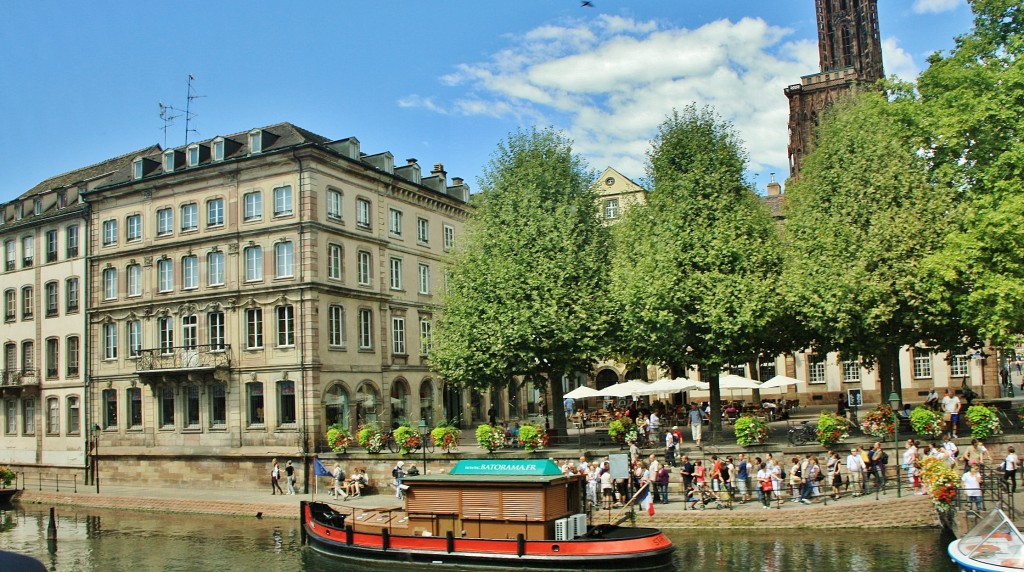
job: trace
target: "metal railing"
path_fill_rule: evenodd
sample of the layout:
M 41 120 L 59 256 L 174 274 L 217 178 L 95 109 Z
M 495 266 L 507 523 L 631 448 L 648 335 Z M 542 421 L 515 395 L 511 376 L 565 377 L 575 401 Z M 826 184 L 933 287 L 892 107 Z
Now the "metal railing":
M 1014 495 L 1009 489 L 1009 484 L 1005 477 L 1005 472 L 981 466 L 981 506 L 979 511 L 976 503 L 969 499 L 968 492 L 962 487 L 958 487 L 955 508 L 959 511 L 963 511 L 967 518 L 968 524 L 972 527 L 993 508 L 999 508 L 1013 521 L 1017 520 Z M 1018 469 L 1018 481 L 1021 473 Z
M 176 346 L 165 348 L 154 348 L 140 350 L 136 366 L 137 371 L 148 371 L 172 369 L 186 369 L 220 367 L 230 367 L 230 345 L 216 345 Z
M 77 493 L 80 476 L 77 472 L 69 474 L 55 473 L 46 473 L 42 472 L 31 474 L 21 471 L 15 472 L 14 488 L 22 490 L 29 488 L 41 491 L 45 490 L 48 491 L 61 492 L 61 490 Z
M 0 371 L 0 386 L 10 387 L 29 386 L 37 386 L 40 384 L 39 375 L 39 370 L 32 369 L 28 370 L 8 370 Z

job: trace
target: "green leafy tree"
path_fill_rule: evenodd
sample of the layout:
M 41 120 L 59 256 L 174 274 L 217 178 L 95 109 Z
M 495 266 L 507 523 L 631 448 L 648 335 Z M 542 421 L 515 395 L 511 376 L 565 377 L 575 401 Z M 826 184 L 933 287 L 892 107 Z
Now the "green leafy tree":
M 949 187 L 963 202 L 963 217 L 942 251 L 928 260 L 934 306 L 959 313 L 974 339 L 991 341 L 995 345 L 1010 345 L 1024 329 L 1024 205 L 1024 113 L 1024 10 L 1018 0 L 970 0 L 975 22 L 972 31 L 956 39 L 955 47 L 947 54 L 937 53 L 929 59 L 930 66 L 919 78 L 922 123 L 927 133 L 922 146 L 928 150 L 934 180 Z
M 664 364 L 677 376 L 690 365 L 698 365 L 711 386 L 712 420 L 720 428 L 718 375 L 724 365 L 754 361 L 760 353 L 774 354 L 780 339 L 781 296 L 778 291 L 782 262 L 778 227 L 744 178 L 746 155 L 731 125 L 719 119 L 711 109 L 693 105 L 675 112 L 663 122 L 648 154 L 648 174 L 653 186 L 647 205 L 633 208 L 616 230 L 611 295 L 617 317 L 616 339 L 622 353 L 640 362 Z
M 788 185 L 785 235 L 787 243 L 786 285 L 789 304 L 808 328 L 815 348 L 821 351 L 838 351 L 847 359 L 861 358 L 867 365 L 878 365 L 883 396 L 900 389 L 898 353 L 902 347 L 924 341 L 954 338 L 957 325 L 928 304 L 928 290 L 922 281 L 921 260 L 940 249 L 949 226 L 952 204 L 948 190 L 931 185 L 926 162 L 917 151 L 906 121 L 906 102 L 891 103 L 884 93 L 867 92 L 846 98 L 831 107 L 819 129 L 815 148 L 808 156 L 800 179 Z
M 607 230 L 600 224 L 592 182 L 596 176 L 572 150 L 570 141 L 550 129 L 514 133 L 496 150 L 480 182 L 482 191 L 460 250 L 451 263 L 444 311 L 439 320 L 430 364 L 448 380 L 480 391 L 510 383 L 515 375 L 542 385 L 551 380 L 553 418 L 556 427 L 564 429 L 565 421 L 562 411 L 562 375 L 588 367 L 601 346 L 607 315 L 605 290 L 608 249 Z

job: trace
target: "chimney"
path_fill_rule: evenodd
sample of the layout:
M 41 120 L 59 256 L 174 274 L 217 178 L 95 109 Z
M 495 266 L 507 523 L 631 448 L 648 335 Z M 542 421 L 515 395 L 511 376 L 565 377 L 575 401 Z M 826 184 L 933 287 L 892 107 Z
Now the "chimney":
M 463 184 L 464 180 L 463 178 L 459 177 L 453 177 L 452 180 L 452 185 L 455 186 L 459 186 Z
M 767 192 L 768 196 L 778 196 L 782 194 L 782 188 L 780 184 L 775 180 L 775 173 L 771 173 L 772 180 L 767 186 Z

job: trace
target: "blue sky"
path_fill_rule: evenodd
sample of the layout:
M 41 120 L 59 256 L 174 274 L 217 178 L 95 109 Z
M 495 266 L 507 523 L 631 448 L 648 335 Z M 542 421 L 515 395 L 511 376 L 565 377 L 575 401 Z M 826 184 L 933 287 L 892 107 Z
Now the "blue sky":
M 579 0 L 296 2 L 60 2 L 7 2 L 0 25 L 0 110 L 5 128 L 0 141 L 0 201 L 9 201 L 46 178 L 164 141 L 158 102 L 184 109 L 189 75 L 196 77 L 191 142 L 286 121 L 333 139 L 357 136 L 365 153 L 391 151 L 399 163 L 414 156 L 426 169 L 441 161 L 451 177 L 464 177 L 473 189 L 498 143 L 518 127 L 549 126 L 564 130 L 595 171 L 610 165 L 641 182 L 645 155 L 656 127 L 674 108 L 707 103 L 735 125 L 750 154 L 750 177 L 762 190 L 772 170 L 785 179 L 787 102 L 782 88 L 817 70 L 814 0 L 593 0 L 594 8 L 581 8 Z M 965 0 L 879 0 L 886 73 L 914 79 L 931 52 L 952 48 L 954 37 L 969 30 L 971 18 Z M 184 117 L 171 124 L 166 142 L 171 147 L 185 144 Z

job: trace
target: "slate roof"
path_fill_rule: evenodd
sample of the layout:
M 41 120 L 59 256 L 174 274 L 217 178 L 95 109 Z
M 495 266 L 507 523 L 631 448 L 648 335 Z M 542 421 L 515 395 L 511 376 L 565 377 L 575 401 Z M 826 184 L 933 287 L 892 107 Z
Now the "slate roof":
M 769 209 L 773 216 L 778 219 L 785 218 L 784 209 L 785 197 L 784 193 L 779 195 L 773 195 L 760 197 L 763 202 Z
M 155 144 L 96 164 L 71 171 L 51 177 L 39 183 L 20 196 L 16 200 L 26 199 L 51 190 L 65 188 L 82 182 L 89 181 L 114 173 L 130 165 L 132 160 L 137 156 L 158 153 L 162 150 L 159 145 Z

